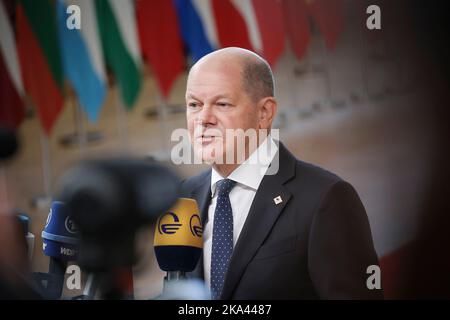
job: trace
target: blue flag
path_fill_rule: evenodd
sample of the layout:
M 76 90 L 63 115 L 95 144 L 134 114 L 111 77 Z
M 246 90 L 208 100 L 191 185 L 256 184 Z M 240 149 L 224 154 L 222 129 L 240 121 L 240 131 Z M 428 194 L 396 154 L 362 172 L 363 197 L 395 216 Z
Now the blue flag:
M 193 4 L 192 0 L 174 0 L 182 36 L 183 40 L 189 51 L 194 62 L 198 60 L 205 55 L 215 50 L 214 46 L 208 38 L 204 22 L 196 7 Z
M 89 121 L 93 122 L 97 122 L 99 117 L 100 111 L 105 99 L 106 93 L 106 78 L 103 58 L 96 20 L 95 7 L 93 1 L 77 1 L 78 8 L 80 8 L 80 29 L 74 28 L 70 28 L 67 21 L 71 14 L 67 13 L 67 3 L 63 0 L 57 0 L 56 5 L 59 36 L 64 74 L 71 83 L 78 97 L 81 106 L 87 114 Z M 74 3 L 74 1 L 68 1 L 68 3 Z

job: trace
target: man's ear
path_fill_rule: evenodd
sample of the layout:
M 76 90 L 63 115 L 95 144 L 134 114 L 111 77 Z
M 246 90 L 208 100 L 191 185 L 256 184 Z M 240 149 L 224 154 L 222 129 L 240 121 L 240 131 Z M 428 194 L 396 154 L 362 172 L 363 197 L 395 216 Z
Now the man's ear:
M 259 105 L 259 128 L 262 129 L 270 129 L 273 121 L 276 115 L 277 109 L 277 102 L 275 98 L 273 97 L 267 97 L 260 100 Z

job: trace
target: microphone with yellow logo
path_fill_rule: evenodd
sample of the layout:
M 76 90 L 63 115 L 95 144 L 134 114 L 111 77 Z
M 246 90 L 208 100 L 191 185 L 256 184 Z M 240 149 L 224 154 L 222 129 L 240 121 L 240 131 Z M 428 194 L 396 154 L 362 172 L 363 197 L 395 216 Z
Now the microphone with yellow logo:
M 173 208 L 161 215 L 157 221 L 154 239 L 154 248 L 157 260 L 160 267 L 163 271 L 167 271 L 166 281 L 174 281 L 185 278 L 185 273 L 193 271 L 201 255 L 203 246 L 202 234 L 203 230 L 198 208 L 197 203 L 194 199 L 180 198 Z

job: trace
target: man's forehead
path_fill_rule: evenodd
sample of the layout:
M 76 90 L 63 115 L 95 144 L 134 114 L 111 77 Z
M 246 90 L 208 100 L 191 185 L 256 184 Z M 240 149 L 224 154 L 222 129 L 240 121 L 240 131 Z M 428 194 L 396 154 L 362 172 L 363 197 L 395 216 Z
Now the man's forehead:
M 241 73 L 236 73 L 224 71 L 222 72 L 212 69 L 211 69 L 200 72 L 190 75 L 187 82 L 186 91 L 186 95 L 191 94 L 200 94 L 200 92 L 214 92 L 214 94 L 231 95 L 237 90 L 239 90 L 241 82 Z
M 197 98 L 204 99 L 219 98 L 223 97 L 227 98 L 231 98 L 238 94 L 241 89 L 242 78 L 241 67 L 239 64 L 231 63 L 218 63 L 221 61 L 214 58 L 214 60 L 208 60 L 193 66 L 188 76 L 186 90 L 186 98 Z
M 234 95 L 230 92 L 224 91 L 220 91 L 222 92 L 217 92 L 213 95 L 211 95 L 207 96 L 207 98 L 212 100 L 216 100 L 224 98 L 225 99 L 232 98 Z M 205 94 L 202 92 L 187 91 L 186 94 L 186 99 L 202 100 L 205 98 Z
M 240 65 L 223 63 L 217 64 L 219 63 L 210 63 L 208 64 L 204 64 L 193 67 L 189 73 L 188 81 L 193 80 L 197 81 L 206 78 L 210 78 L 211 80 L 215 79 L 226 78 L 230 77 L 239 79 L 241 76 L 242 68 Z

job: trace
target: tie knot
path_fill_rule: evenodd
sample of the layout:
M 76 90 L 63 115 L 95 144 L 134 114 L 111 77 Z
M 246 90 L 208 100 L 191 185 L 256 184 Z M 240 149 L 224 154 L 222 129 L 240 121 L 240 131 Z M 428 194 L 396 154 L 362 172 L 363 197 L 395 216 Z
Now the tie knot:
M 235 185 L 236 183 L 237 182 L 229 179 L 224 179 L 217 182 L 217 188 L 218 196 L 228 196 L 231 191 Z

